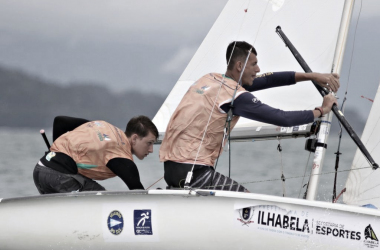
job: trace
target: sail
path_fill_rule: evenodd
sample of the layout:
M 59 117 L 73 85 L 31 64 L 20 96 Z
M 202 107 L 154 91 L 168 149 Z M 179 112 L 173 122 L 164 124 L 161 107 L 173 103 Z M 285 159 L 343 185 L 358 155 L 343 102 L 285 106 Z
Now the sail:
M 209 72 L 224 73 L 227 65 L 225 57 L 226 49 L 229 43 L 235 40 L 245 41 L 254 45 L 258 54 L 258 63 L 261 69 L 261 73 L 280 71 L 293 71 L 304 72 L 298 63 L 275 32 L 276 27 L 280 25 L 314 72 L 332 72 L 334 67 L 333 62 L 344 5 L 344 0 L 258 0 L 230 0 L 225 7 L 202 43 L 156 115 L 153 121 L 158 128 L 161 139 L 165 131 L 170 118 L 188 88 L 198 79 Z M 283 110 L 309 110 L 321 105 L 322 98 L 310 81 L 290 86 L 254 92 L 254 95 L 264 103 Z M 253 138 L 263 136 L 282 134 L 283 135 L 306 131 L 310 126 L 305 125 L 295 128 L 282 128 L 241 118 L 230 136 L 233 138 Z
M 359 149 L 358 149 L 355 154 L 352 166 L 346 184 L 346 191 L 343 195 L 343 200 L 345 204 L 362 205 L 370 204 L 374 205 L 378 208 L 380 208 L 380 186 L 379 182 L 380 178 L 380 169 L 373 170 Z M 380 135 L 380 86 L 379 86 L 368 118 L 361 139 L 366 148 L 377 163 L 380 163 L 380 145 L 379 141 Z

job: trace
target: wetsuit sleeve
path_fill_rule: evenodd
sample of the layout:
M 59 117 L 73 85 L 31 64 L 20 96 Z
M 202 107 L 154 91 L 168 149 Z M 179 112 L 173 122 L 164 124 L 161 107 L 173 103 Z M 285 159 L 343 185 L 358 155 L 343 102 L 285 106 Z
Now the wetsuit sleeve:
M 53 127 L 53 141 L 54 141 L 63 134 L 69 131 L 71 131 L 83 124 L 89 122 L 89 120 L 79 118 L 64 116 L 58 116 L 54 118 Z
M 284 72 L 273 72 L 265 73 L 259 76 L 253 80 L 253 84 L 250 86 L 246 85 L 242 85 L 246 90 L 251 92 L 269 88 L 285 86 L 291 85 L 296 83 L 295 80 L 295 72 L 290 71 L 286 71 Z
M 272 107 L 262 103 L 250 93 L 243 93 L 235 99 L 234 104 L 233 114 L 239 116 L 254 120 L 279 126 L 288 127 L 306 124 L 314 121 L 314 116 L 312 110 L 298 111 L 285 111 L 278 109 Z M 228 112 L 230 103 L 220 106 L 226 112 Z
M 132 190 L 136 189 L 140 189 L 144 190 L 144 188 L 140 181 L 139 171 L 138 171 L 137 167 L 134 162 L 129 159 L 123 158 L 114 158 L 109 161 L 108 160 L 107 166 L 112 172 L 121 178 L 131 191 Z

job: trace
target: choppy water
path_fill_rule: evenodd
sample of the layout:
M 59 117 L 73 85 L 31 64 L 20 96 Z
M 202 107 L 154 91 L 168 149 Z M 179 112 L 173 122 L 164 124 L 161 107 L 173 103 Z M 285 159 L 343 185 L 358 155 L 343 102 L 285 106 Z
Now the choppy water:
M 34 185 L 32 174 L 35 164 L 47 149 L 38 129 L 28 129 L 0 128 L 0 198 L 5 198 L 38 195 L 38 192 Z M 279 196 L 283 193 L 282 183 L 279 179 L 281 175 L 281 160 L 280 155 L 276 149 L 279 141 L 257 141 L 255 142 L 236 142 L 231 144 L 232 151 L 231 156 L 232 167 L 231 172 L 231 177 L 242 184 L 252 192 Z M 298 197 L 302 185 L 307 182 L 308 178 L 293 178 L 291 177 L 303 176 L 308 161 L 309 153 L 304 150 L 305 138 L 293 139 L 281 140 L 283 169 L 286 179 L 286 197 Z M 135 159 L 136 164 L 139 168 L 141 180 L 146 189 L 163 176 L 163 164 L 159 162 L 158 157 L 159 145 L 155 145 L 154 152 L 142 161 Z M 349 170 L 356 150 L 355 144 L 345 134 L 341 146 L 340 170 Z M 323 172 L 333 172 L 335 165 L 335 153 L 337 149 L 338 137 L 331 134 L 323 168 Z M 331 201 L 334 174 L 321 175 L 318 200 Z M 115 177 L 111 179 L 99 182 L 108 190 L 129 190 L 119 178 Z M 228 176 L 228 152 L 223 152 L 216 170 Z M 338 174 L 337 192 L 341 191 L 344 187 L 348 172 L 342 172 Z M 163 179 L 151 188 L 153 189 L 159 187 L 164 189 L 167 185 Z M 306 173 L 310 173 L 312 158 L 310 158 Z M 51 131 L 47 130 L 47 136 L 51 141 Z M 278 179 L 272 182 L 268 180 Z

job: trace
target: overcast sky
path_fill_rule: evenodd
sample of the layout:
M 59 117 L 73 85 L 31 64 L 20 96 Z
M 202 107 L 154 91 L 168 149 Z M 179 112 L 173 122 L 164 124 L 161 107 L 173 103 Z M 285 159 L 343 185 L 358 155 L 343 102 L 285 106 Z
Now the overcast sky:
M 114 91 L 137 89 L 147 92 L 153 91 L 166 96 L 181 74 L 223 8 L 227 0 L 80 0 L 0 0 L 0 66 L 19 69 L 62 84 L 74 84 L 78 82 L 93 82 L 107 86 Z M 379 14 L 380 6 L 379 0 L 356 1 L 346 55 L 342 70 L 342 87 L 338 94 L 342 98 L 348 82 L 349 97 L 347 107 L 358 109 L 366 117 L 372 104 L 359 96 L 374 98 L 380 78 L 380 70 L 378 60 L 380 56 L 380 18 Z M 348 72 L 351 67 L 351 73 L 348 79 Z M 358 19 L 361 3 L 362 8 Z M 353 44 L 355 32 L 355 44 Z

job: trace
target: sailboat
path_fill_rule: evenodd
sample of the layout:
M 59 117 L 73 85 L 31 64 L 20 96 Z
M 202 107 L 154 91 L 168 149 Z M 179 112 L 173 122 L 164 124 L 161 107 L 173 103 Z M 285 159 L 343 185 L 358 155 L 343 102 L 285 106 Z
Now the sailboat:
M 113 192 L 109 191 L 60 194 L 15 198 L 0 199 L 0 249 L 207 249 L 358 249 L 379 248 L 379 241 L 376 235 L 380 232 L 380 211 L 362 206 L 368 204 L 380 207 L 379 200 L 376 194 L 378 186 L 377 170 L 372 170 L 359 151 L 354 160 L 353 169 L 347 183 L 347 191 L 344 195 L 344 204 L 315 201 L 319 174 L 322 169 L 324 154 L 323 148 L 316 151 L 306 200 L 251 193 L 241 193 L 213 190 L 190 189 L 174 190 L 175 189 Z M 340 72 L 350 20 L 354 2 L 350 0 L 292 0 L 230 0 L 225 7 L 164 103 L 154 119 L 162 138 L 171 115 L 189 86 L 206 73 L 225 71 L 224 50 L 232 40 L 244 40 L 251 43 L 256 47 L 262 71 L 302 71 L 300 67 L 275 33 L 275 27 L 281 25 L 316 72 Z M 322 99 L 310 82 L 289 87 L 256 92 L 255 96 L 264 102 L 285 110 L 311 109 L 321 104 Z M 311 124 L 288 128 L 283 128 L 248 120 L 241 119 L 231 134 L 231 140 L 290 138 L 303 138 L 312 135 Z M 375 100 L 362 140 L 367 144 L 370 152 L 379 160 L 378 145 L 375 141 L 380 129 L 377 124 L 380 105 L 379 94 Z M 322 144 L 328 139 L 331 114 L 324 118 L 317 138 Z

